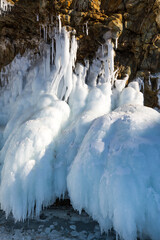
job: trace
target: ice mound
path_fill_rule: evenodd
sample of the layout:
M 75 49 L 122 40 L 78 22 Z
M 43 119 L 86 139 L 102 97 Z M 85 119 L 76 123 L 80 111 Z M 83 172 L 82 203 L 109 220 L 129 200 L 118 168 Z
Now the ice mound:
M 137 105 L 135 104 L 142 105 L 143 105 L 143 95 L 140 91 L 138 82 L 132 82 L 130 83 L 129 83 L 128 87 L 124 88 L 122 92 L 120 92 L 119 106 L 122 106 L 126 104 L 132 104 Z
M 67 179 L 67 186 L 73 207 L 80 212 L 83 209 L 96 220 L 99 222 L 102 230 L 107 231 L 113 227 L 122 239 L 128 240 L 136 240 L 138 235 L 140 237 L 145 234 L 152 239 L 158 240 L 160 235 L 160 173 L 160 118 L 160 114 L 154 110 L 146 107 L 129 105 L 121 107 L 114 111 L 95 120 L 84 139 L 76 157 L 71 166 Z
M 85 103 L 81 110 L 79 114 L 75 111 L 71 111 L 71 113 L 76 113 L 69 124 L 61 134 L 58 139 L 56 143 L 55 154 L 56 152 L 56 158 L 54 158 L 54 175 L 53 175 L 55 187 L 56 196 L 59 197 L 64 196 L 65 192 L 67 191 L 66 180 L 69 168 L 75 157 L 82 142 L 82 141 L 90 127 L 93 121 L 98 117 L 102 116 L 107 113 L 111 112 L 111 84 L 107 83 L 100 87 L 102 88 L 94 87 L 88 90 L 88 94 L 84 102 Z M 76 106 L 79 106 L 77 96 L 73 92 L 74 99 L 71 110 L 76 108 Z M 84 90 L 80 92 L 84 93 Z M 87 86 L 83 86 L 87 88 Z
M 54 153 L 54 141 L 62 127 L 68 119 L 70 111 L 69 107 L 65 102 L 53 99 L 53 96 L 43 95 L 39 99 L 39 105 L 41 102 L 41 109 L 37 109 L 33 115 L 33 108 L 30 109 L 30 115 L 28 112 L 29 119 L 24 121 L 25 122 L 19 121 L 19 126 L 14 126 L 14 129 L 5 144 L 1 152 L 1 163 L 5 158 L 5 163 L 2 170 L 1 176 L 2 178 L 0 188 L 0 197 L 1 207 L 6 213 L 7 217 L 12 210 L 13 215 L 16 220 L 23 220 L 32 215 L 36 212 L 37 216 L 40 212 L 42 206 L 47 206 L 55 200 L 52 177 L 53 175 L 53 170 L 52 161 Z M 8 125 L 13 125 L 12 121 Z

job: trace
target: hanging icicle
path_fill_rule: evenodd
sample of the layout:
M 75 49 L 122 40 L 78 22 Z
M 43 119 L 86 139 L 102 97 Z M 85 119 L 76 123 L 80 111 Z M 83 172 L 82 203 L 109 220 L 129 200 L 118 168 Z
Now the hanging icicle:
M 46 31 L 45 35 L 46 33 L 45 40 L 47 43 L 47 33 L 48 35 L 47 30 L 47 25 L 46 27 Z
M 86 35 L 88 36 L 89 31 L 88 28 L 88 22 L 85 23 L 86 29 Z
M 40 27 L 40 40 L 41 38 L 41 33 L 42 29 L 41 28 L 41 24 Z
M 59 26 L 58 24 L 59 28 L 59 33 L 61 33 L 62 27 L 60 15 L 58 17 L 58 22 Z
M 111 40 L 112 39 L 108 39 L 107 41 L 108 49 L 108 57 L 109 69 L 111 80 L 112 85 L 113 85 L 114 79 L 114 53 L 113 44 Z
M 115 40 L 115 49 L 119 48 L 118 47 L 118 36 Z
M 52 48 L 51 55 L 51 63 L 53 66 L 54 58 L 54 39 L 52 37 L 52 43 L 51 50 Z
M 45 42 L 46 40 L 46 33 L 45 24 L 43 27 L 43 36 Z

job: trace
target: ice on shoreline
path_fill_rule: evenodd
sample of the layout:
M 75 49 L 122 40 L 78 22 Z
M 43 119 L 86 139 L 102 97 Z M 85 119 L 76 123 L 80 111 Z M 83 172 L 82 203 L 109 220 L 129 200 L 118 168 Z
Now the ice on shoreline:
M 46 46 L 42 59 L 33 67 L 28 56 L 21 58 L 17 57 L 8 69 L 10 73 L 14 72 L 14 76 L 11 74 L 9 83 L 0 90 L 0 124 L 4 129 L 0 135 L 1 139 L 0 166 L 1 172 L 0 195 L 1 208 L 5 211 L 7 216 L 12 212 L 15 220 L 23 220 L 30 216 L 39 215 L 42 208 L 54 202 L 57 197 L 62 198 L 68 190 L 73 206 L 80 211 L 84 208 L 91 216 L 99 222 L 101 229 L 107 231 L 113 226 L 118 235 L 126 240 L 135 240 L 138 232 L 142 234 L 146 234 L 153 239 L 158 240 L 159 234 L 159 221 L 160 189 L 159 185 L 160 153 L 159 141 L 160 137 L 160 114 L 154 110 L 143 106 L 143 95 L 139 90 L 138 82 L 132 82 L 125 88 L 127 77 L 123 80 L 117 80 L 114 71 L 114 51 L 112 41 L 108 39 L 105 45 L 98 50 L 96 59 L 91 65 L 86 61 L 84 66 L 80 64 L 75 64 L 78 45 L 74 33 L 70 33 L 60 26 L 51 37 L 51 46 Z M 20 70 L 20 63 L 23 59 L 23 71 Z

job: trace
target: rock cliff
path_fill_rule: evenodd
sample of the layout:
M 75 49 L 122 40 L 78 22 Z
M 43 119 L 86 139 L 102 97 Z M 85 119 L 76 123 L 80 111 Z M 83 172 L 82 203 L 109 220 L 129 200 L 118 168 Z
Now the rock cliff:
M 145 105 L 153 107 L 158 107 L 157 88 L 157 81 L 156 77 L 150 78 L 150 73 L 153 74 L 160 71 L 160 0 L 49 0 L 51 1 L 39 0 L 34 1 L 28 0 L 21 0 L 15 4 L 14 10 L 4 16 L 0 17 L 0 69 L 12 61 L 15 55 L 19 53 L 23 54 L 26 48 L 34 49 L 35 53 L 39 52 L 39 45 L 43 40 L 40 35 L 39 31 L 40 27 L 50 21 L 53 14 L 53 21 L 56 21 L 56 16 L 61 15 L 62 24 L 67 26 L 70 29 L 75 29 L 77 38 L 79 40 L 78 61 L 83 63 L 84 59 L 88 59 L 92 61 L 99 46 L 104 44 L 104 36 L 107 32 L 108 38 L 111 37 L 116 44 L 118 38 L 118 46 L 116 50 L 115 66 L 118 70 L 118 77 L 122 78 L 126 73 L 130 75 L 129 82 L 136 77 L 141 77 L 144 81 L 144 87 Z

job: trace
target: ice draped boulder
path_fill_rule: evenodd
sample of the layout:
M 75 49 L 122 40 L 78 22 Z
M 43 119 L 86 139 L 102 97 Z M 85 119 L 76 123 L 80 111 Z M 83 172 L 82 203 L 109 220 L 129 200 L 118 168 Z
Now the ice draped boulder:
M 107 231 L 113 227 L 122 239 L 129 240 L 135 240 L 139 236 L 148 235 L 151 239 L 158 240 L 160 235 L 160 152 L 160 114 L 154 110 L 143 106 L 126 105 L 117 109 L 109 114 L 103 116 L 94 121 L 83 141 L 76 157 L 71 166 L 67 179 L 67 186 L 73 207 L 79 211 L 83 209 L 96 220 L 100 223 L 101 229 Z
M 54 154 L 54 146 L 53 139 L 55 140 L 65 122 L 68 120 L 70 110 L 67 104 L 63 101 L 54 100 L 52 96 L 43 95 L 39 101 L 40 102 L 42 101 L 45 106 L 30 116 L 30 119 L 17 126 L 7 140 L 5 145 L 1 152 L 0 160 L 5 159 L 5 163 L 2 169 L 1 175 L 0 196 L 1 208 L 5 211 L 7 217 L 12 212 L 15 219 L 19 221 L 27 218 L 28 216 L 39 215 L 42 206 L 47 206 L 52 203 L 53 203 L 56 198 L 54 191 L 54 185 L 52 180 L 53 176 L 53 167 L 52 161 Z M 33 112 L 30 109 L 30 114 Z

